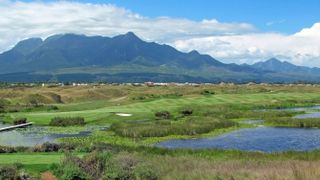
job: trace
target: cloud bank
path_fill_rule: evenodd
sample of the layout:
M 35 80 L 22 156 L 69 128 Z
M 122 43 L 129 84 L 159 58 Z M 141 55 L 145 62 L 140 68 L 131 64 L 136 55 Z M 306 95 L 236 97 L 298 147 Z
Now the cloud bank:
M 24 2 L 4 0 L 0 0 L 0 52 L 10 49 L 14 45 L 21 40 L 32 37 L 40 37 L 45 38 L 53 34 L 68 33 L 73 33 L 89 35 L 113 36 L 131 31 L 146 40 L 170 44 L 183 51 L 190 51 L 195 49 L 203 53 L 209 54 L 216 58 L 225 62 L 246 63 L 251 63 L 257 61 L 264 60 L 271 57 L 278 57 L 299 64 L 314 66 L 320 66 L 320 23 L 316 23 L 312 27 L 303 29 L 295 34 L 287 35 L 272 33 L 259 33 L 253 25 L 246 23 L 228 23 L 220 22 L 214 19 L 205 19 L 201 21 L 195 21 L 187 19 L 164 17 L 150 18 L 133 12 L 127 9 L 108 4 L 93 4 L 61 1 L 55 2 Z
M 183 51 L 188 51 L 196 48 L 201 52 L 207 53 L 218 59 L 222 59 L 227 62 L 252 63 L 274 57 L 276 57 L 282 60 L 286 60 L 299 65 L 316 66 L 320 67 L 320 23 L 316 23 L 310 28 L 306 28 L 295 34 L 291 35 L 287 35 L 272 33 L 253 33 L 237 35 L 223 36 L 212 36 L 197 38 L 192 38 L 184 40 L 178 40 L 174 42 L 174 46 Z

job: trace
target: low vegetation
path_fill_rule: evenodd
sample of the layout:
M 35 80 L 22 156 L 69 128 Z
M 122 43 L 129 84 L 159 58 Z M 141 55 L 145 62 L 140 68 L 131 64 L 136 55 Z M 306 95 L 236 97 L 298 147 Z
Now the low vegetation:
M 21 171 L 22 165 L 20 164 L 13 164 L 15 165 L 5 166 L 0 166 L 0 179 L 7 180 L 25 180 L 32 179 L 32 177 L 28 174 L 22 170 Z
M 52 119 L 51 120 L 49 124 L 51 126 L 60 126 L 64 127 L 69 126 L 81 126 L 85 125 L 85 121 L 83 117 L 56 117 Z
M 58 87 L 59 86 L 35 87 L 22 85 L 10 86 L 4 86 L 0 88 L 0 117 L 3 122 L 14 124 L 22 123 L 27 120 L 39 126 L 53 126 L 47 128 L 55 132 L 93 131 L 91 136 L 85 137 L 63 138 L 54 143 L 46 143 L 32 147 L 8 147 L 0 146 L 0 179 L 26 179 L 31 178 L 38 179 L 42 176 L 53 177 L 60 179 L 233 179 L 319 179 L 320 151 L 304 152 L 285 152 L 277 153 L 243 152 L 235 150 L 221 150 L 213 149 L 193 150 L 181 149 L 173 150 L 154 147 L 154 144 L 165 140 L 194 138 L 215 136 L 241 128 L 251 128 L 255 126 L 241 123 L 242 120 L 259 119 L 265 120 L 264 125 L 292 127 L 320 127 L 319 118 L 305 119 L 295 119 L 294 115 L 307 113 L 303 111 L 278 110 L 284 108 L 310 106 L 320 103 L 320 85 L 270 85 L 266 84 L 248 85 L 223 84 L 215 85 L 178 86 L 170 85 L 164 86 L 94 85 L 74 87 L 70 86 Z M 131 116 L 118 116 L 115 112 L 120 112 Z
M 16 119 L 15 119 L 13 123 L 14 125 L 18 125 L 27 123 L 27 118 L 18 118 Z
M 129 122 L 124 122 L 113 124 L 110 129 L 116 133 L 116 134 L 120 136 L 133 138 L 152 137 L 162 137 L 172 135 L 194 135 L 207 133 L 213 131 L 217 129 L 227 128 L 238 125 L 237 123 L 229 120 L 225 120 L 217 119 L 209 117 L 198 117 L 194 116 L 175 121 L 166 120 L 158 121 L 148 121 L 139 123 Z
M 267 118 L 266 123 L 272 126 L 289 127 L 306 128 L 320 128 L 320 118 L 305 118 L 301 119 L 286 117 L 281 117 L 283 118 L 278 118 L 268 119 Z

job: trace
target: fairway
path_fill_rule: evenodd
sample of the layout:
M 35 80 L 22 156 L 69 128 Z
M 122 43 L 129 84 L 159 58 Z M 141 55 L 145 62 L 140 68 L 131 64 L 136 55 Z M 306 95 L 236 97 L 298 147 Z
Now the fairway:
M 233 94 L 219 94 L 208 96 L 190 95 L 177 98 L 166 98 L 158 99 L 146 102 L 134 102 L 124 105 L 119 105 L 115 106 L 113 105 L 101 107 L 96 109 L 88 109 L 92 103 L 88 102 L 87 110 L 72 110 L 68 111 L 58 112 L 38 112 L 16 113 L 7 114 L 7 121 L 20 117 L 25 117 L 36 124 L 41 125 L 47 125 L 53 117 L 65 117 L 80 116 L 85 118 L 88 123 L 99 120 L 105 124 L 109 124 L 115 122 L 123 120 L 138 120 L 150 118 L 150 115 L 157 111 L 166 110 L 171 111 L 183 107 L 203 105 L 228 105 L 251 104 L 275 104 L 287 101 L 305 100 L 306 101 L 320 98 L 320 93 L 294 93 L 290 92 L 288 93 L 280 92 L 278 93 L 267 93 Z M 120 112 L 133 114 L 133 117 L 122 117 L 116 116 L 111 112 Z M 68 105 L 62 105 L 62 109 L 66 109 Z M 78 107 L 74 104 L 71 104 L 70 107 Z M 83 107 L 83 104 L 79 105 Z M 95 108 L 95 106 L 91 107 Z
M 33 165 L 44 164 L 59 163 L 63 157 L 64 155 L 61 153 L 17 153 L 13 154 L 0 154 L 0 164 L 9 164 L 20 163 L 24 165 Z

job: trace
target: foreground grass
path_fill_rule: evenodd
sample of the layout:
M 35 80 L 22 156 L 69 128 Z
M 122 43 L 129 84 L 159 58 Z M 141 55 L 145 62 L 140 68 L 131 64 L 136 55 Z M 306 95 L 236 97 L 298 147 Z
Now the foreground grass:
M 59 163 L 63 157 L 63 153 L 12 153 L 8 154 L 0 154 L 0 165 L 21 164 L 25 170 L 35 173 L 37 173 L 42 172 L 49 169 L 49 166 L 53 163 Z
M 298 179 L 318 179 L 320 176 L 320 151 L 310 152 L 294 152 L 267 154 L 261 153 L 249 153 L 236 151 L 208 150 L 196 150 L 198 151 L 184 150 L 138 149 L 133 149 L 128 151 L 124 150 L 116 151 L 112 154 L 112 158 L 122 162 L 125 167 L 127 166 L 133 168 L 143 162 L 143 163 L 148 170 L 153 169 L 154 173 L 161 179 Z M 54 163 L 59 165 L 64 156 L 60 153 L 20 153 L 16 154 L 4 154 L 0 155 L 1 164 L 8 164 L 21 163 L 23 168 L 29 172 L 34 173 L 38 173 L 50 170 L 50 164 Z

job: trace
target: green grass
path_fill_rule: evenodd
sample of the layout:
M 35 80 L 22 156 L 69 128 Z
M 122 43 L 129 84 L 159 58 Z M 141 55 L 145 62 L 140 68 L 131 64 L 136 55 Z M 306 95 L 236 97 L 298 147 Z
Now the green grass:
M 0 165 L 8 165 L 17 164 L 22 164 L 23 168 L 29 172 L 36 173 L 42 172 L 46 171 L 50 169 L 50 165 L 54 163 L 58 165 L 65 156 L 64 153 L 54 152 L 47 153 L 41 152 L 31 152 L 29 153 L 8 153 L 0 154 Z M 77 153 L 76 155 L 80 157 L 82 157 L 86 154 L 82 153 Z
M 282 118 L 275 118 L 267 119 L 265 120 L 266 124 L 266 125 L 270 126 L 283 127 L 289 127 L 306 128 L 320 128 L 320 118 L 307 118 L 299 119 L 288 117 L 284 117 Z
M 17 163 L 22 164 L 25 169 L 31 172 L 42 172 L 49 169 L 50 164 L 55 163 L 60 163 L 61 159 L 64 155 L 61 153 L 12 153 L 8 154 L 0 154 L 0 165 L 14 164 Z
M 72 110 L 64 112 L 30 112 L 10 113 L 6 115 L 5 121 L 9 122 L 18 117 L 26 117 L 28 120 L 40 125 L 47 125 L 53 117 L 76 116 L 84 117 L 87 123 L 93 123 L 98 122 L 101 124 L 108 124 L 124 120 L 135 120 L 148 119 L 152 117 L 154 112 L 164 110 L 174 111 L 184 106 L 197 106 L 231 104 L 254 104 L 258 106 L 260 105 L 267 104 L 275 106 L 279 104 L 284 103 L 287 101 L 300 99 L 311 102 L 320 99 L 320 93 L 254 93 L 252 94 L 220 94 L 209 96 L 199 96 L 201 95 L 186 96 L 179 98 L 164 98 L 146 102 L 137 102 L 124 105 L 114 105 L 97 108 L 93 105 L 87 104 L 87 110 Z M 134 114 L 132 117 L 120 117 L 111 113 L 113 112 L 121 112 Z M 68 105 L 63 105 L 66 110 Z
M 152 147 L 157 143 L 165 140 L 210 137 L 216 136 L 242 128 L 250 128 L 256 126 L 242 123 L 241 120 L 252 119 L 265 119 L 267 124 L 292 126 L 291 121 L 293 116 L 305 112 L 285 111 L 255 111 L 259 109 L 311 106 L 320 102 L 319 87 L 270 85 L 256 85 L 252 86 L 240 85 L 224 85 L 206 86 L 202 85 L 199 87 L 180 87 L 176 86 L 156 87 L 113 86 L 89 87 L 37 88 L 24 89 L 20 90 L 14 89 L 0 89 L 0 97 L 11 102 L 5 105 L 14 107 L 26 97 L 33 93 L 37 93 L 47 97 L 45 93 L 52 92 L 60 95 L 65 102 L 61 104 L 44 104 L 57 106 L 58 109 L 49 111 L 44 108 L 33 109 L 29 112 L 5 113 L 1 114 L 4 121 L 12 123 L 15 118 L 24 117 L 38 125 L 48 125 L 51 119 L 55 117 L 84 117 L 87 125 L 83 127 L 48 127 L 47 131 L 54 133 L 74 133 L 91 129 L 93 132 L 92 136 L 80 138 L 63 138 L 58 141 L 76 145 L 76 152 L 88 152 L 93 147 L 107 146 L 116 157 L 119 152 L 125 151 L 144 157 L 151 158 L 157 166 L 162 168 L 163 175 L 168 174 L 173 175 L 178 173 L 191 175 L 198 178 L 199 173 L 206 174 L 207 172 L 220 171 L 215 168 L 227 160 L 232 171 L 233 162 L 254 162 L 254 169 L 265 163 L 269 163 L 272 171 L 274 161 L 303 161 L 307 162 L 320 161 L 320 151 L 306 152 L 264 153 L 227 150 L 171 150 Z M 52 163 L 59 163 L 64 155 L 60 153 L 13 153 L 11 154 L 0 154 L 0 164 L 7 164 L 22 163 L 25 170 L 32 172 L 41 172 L 47 170 Z M 169 111 L 172 116 L 169 120 L 155 120 L 155 112 Z M 193 115 L 183 117 L 181 111 L 187 109 L 192 109 Z M 118 117 L 114 112 L 131 113 L 131 117 Z M 230 126 L 220 126 L 219 122 L 232 122 L 239 122 Z M 99 131 L 100 126 L 115 127 L 119 127 L 105 131 Z M 304 121 L 312 125 L 319 124 L 317 119 Z M 201 95 L 204 90 L 216 93 L 211 95 Z M 162 158 L 166 158 L 168 165 L 162 165 Z M 174 169 L 178 172 L 168 172 L 167 169 Z M 165 169 L 169 164 L 173 164 L 171 168 Z M 150 120 L 139 122 L 135 120 Z M 171 96 L 178 93 L 180 96 Z M 197 170 L 192 171 L 201 164 Z
M 28 165 L 39 164 L 43 164 L 58 163 L 63 156 L 63 154 L 61 153 L 12 153 L 14 154 L 8 153 L 10 154 L 0 154 L 0 164 L 7 164 L 20 163 Z

